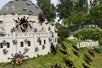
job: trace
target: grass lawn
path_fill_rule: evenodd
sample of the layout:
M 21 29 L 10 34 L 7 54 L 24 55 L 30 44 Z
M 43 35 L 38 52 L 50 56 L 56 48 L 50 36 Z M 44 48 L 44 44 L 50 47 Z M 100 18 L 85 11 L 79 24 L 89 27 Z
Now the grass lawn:
M 66 45 L 68 54 L 66 55 L 65 55 L 60 52 L 59 53 L 59 48 L 61 48 L 59 43 L 57 47 L 58 48 L 57 53 L 54 55 L 51 53 L 47 55 L 43 56 L 40 56 L 36 58 L 30 58 L 23 63 L 23 64 L 19 66 L 15 65 L 15 68 L 50 68 L 50 66 L 55 64 L 56 63 L 60 63 L 61 64 L 63 68 L 66 67 L 64 68 L 68 68 L 65 64 L 63 60 L 63 57 L 67 57 L 69 59 L 73 61 L 75 68 L 83 68 L 82 63 L 85 63 L 87 66 L 87 64 L 83 59 L 83 54 L 86 54 L 84 53 L 88 54 L 87 49 L 88 48 L 81 48 L 78 52 L 80 55 L 80 57 L 77 57 L 77 56 L 73 54 L 72 49 L 75 49 L 71 46 L 77 42 L 75 41 L 70 41 L 66 40 L 68 41 L 64 41 L 62 42 Z M 102 54 L 97 54 L 94 50 L 93 52 L 95 53 L 95 57 L 93 58 L 92 56 L 93 61 L 92 62 L 90 68 L 102 68 Z M 5 63 L 7 64 L 1 63 L 0 66 L 0 68 L 11 68 L 11 64 Z M 102 50 L 102 47 L 100 47 L 101 48 Z

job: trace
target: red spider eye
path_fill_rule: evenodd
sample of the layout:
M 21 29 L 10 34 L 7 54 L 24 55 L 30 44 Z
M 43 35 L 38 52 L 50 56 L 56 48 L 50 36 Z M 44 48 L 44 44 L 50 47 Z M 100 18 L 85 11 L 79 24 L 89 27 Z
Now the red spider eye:
M 24 25 L 23 23 L 23 26 L 26 30 L 28 28 L 28 24 L 26 22 Z

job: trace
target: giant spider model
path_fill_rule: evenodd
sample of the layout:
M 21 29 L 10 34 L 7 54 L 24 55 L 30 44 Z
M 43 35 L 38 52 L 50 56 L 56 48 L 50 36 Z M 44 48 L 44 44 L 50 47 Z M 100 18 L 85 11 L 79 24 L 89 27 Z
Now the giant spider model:
M 42 24 L 45 20 L 45 16 L 41 13 L 39 13 L 38 19 L 41 24 L 42 26 Z
M 25 15 L 24 17 L 20 19 L 19 17 L 16 21 L 15 19 L 13 20 L 17 23 L 16 27 L 17 29 L 19 25 L 22 31 L 26 31 L 26 30 L 29 26 L 32 30 L 31 24 L 30 26 L 28 19 L 30 18 L 28 16 L 26 19 Z
M 17 64 L 18 65 L 22 64 L 25 59 L 25 57 L 28 57 L 28 55 L 25 55 L 25 52 L 21 53 L 19 50 L 19 53 L 13 54 L 11 54 L 12 58 L 7 58 L 11 60 L 12 65 Z

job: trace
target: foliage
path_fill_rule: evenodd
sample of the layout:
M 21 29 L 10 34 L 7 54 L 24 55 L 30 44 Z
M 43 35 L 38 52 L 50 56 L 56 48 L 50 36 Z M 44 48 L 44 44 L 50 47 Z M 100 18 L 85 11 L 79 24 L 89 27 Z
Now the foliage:
M 59 0 L 59 3 L 57 5 L 57 10 L 59 18 L 62 19 L 69 17 L 71 15 L 72 9 L 73 4 L 72 3 L 70 0 Z
M 78 38 L 78 39 L 85 40 L 87 39 L 98 40 L 101 38 L 102 38 L 102 30 L 99 28 L 82 28 L 84 29 L 80 29 L 74 32 L 74 36 Z
M 70 16 L 69 17 L 64 19 L 64 24 L 66 25 L 67 24 L 70 29 L 76 31 L 74 30 L 78 30 L 78 29 L 86 27 L 90 25 L 93 26 L 91 25 L 97 26 L 101 28 L 102 28 L 102 22 L 101 24 L 102 20 L 102 5 L 100 4 L 98 5 L 96 5 L 91 8 L 89 13 L 82 12 L 78 12 L 74 13 Z
M 63 26 L 58 29 L 59 31 L 58 32 L 58 36 L 61 38 L 67 38 L 68 37 L 70 32 L 68 31 L 70 30 L 65 27 Z
M 80 28 L 84 28 L 82 27 L 88 23 L 86 23 L 88 19 L 88 14 L 86 14 L 82 12 L 76 12 L 78 13 L 74 13 L 68 18 L 64 19 L 65 26 L 67 24 L 69 28 L 73 31 L 74 31 Z
M 77 0 L 76 7 L 75 5 L 77 12 L 83 12 L 81 11 L 86 12 L 88 11 L 88 7 L 87 0 Z
M 51 4 L 51 0 L 37 0 L 37 3 L 39 7 L 40 7 L 43 12 L 43 13 L 49 22 L 54 21 L 54 20 L 56 16 L 56 9 L 54 5 L 55 4 Z
M 88 11 L 88 7 L 87 0 L 76 0 L 78 1 L 74 0 L 59 0 L 59 2 L 57 6 L 58 17 L 59 15 L 60 19 L 64 19 L 69 17 L 70 16 L 74 13 L 79 12 L 87 12 Z
M 61 24 L 57 22 L 55 25 L 55 26 L 58 30 L 62 25 Z
M 102 38 L 100 38 L 99 41 L 99 45 L 101 45 L 102 47 Z
M 56 27 L 58 30 L 58 36 L 62 39 L 67 38 L 69 36 L 70 32 L 68 28 L 64 26 L 63 27 L 60 23 L 56 23 Z
M 102 22 L 101 24 L 102 20 L 102 4 L 98 5 L 95 5 L 95 6 L 91 8 L 89 16 L 90 20 L 93 24 L 97 25 L 102 28 Z

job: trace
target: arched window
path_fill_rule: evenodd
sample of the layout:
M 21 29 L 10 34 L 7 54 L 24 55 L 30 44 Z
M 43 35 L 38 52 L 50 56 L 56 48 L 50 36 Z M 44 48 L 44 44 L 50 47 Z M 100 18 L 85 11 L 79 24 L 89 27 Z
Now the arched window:
M 0 19 L 0 23 L 3 23 L 2 19 L 1 21 Z
M 3 48 L 3 43 L 0 43 L 0 48 Z
M 11 43 L 7 42 L 7 48 L 10 48 L 10 44 Z
M 23 41 L 22 43 L 21 41 L 21 47 L 25 46 L 24 45 Z
M 38 32 L 37 28 L 35 28 L 34 31 L 35 33 Z
M 31 42 L 29 40 L 28 42 L 28 46 L 31 46 Z
M 46 40 L 44 40 L 44 44 L 46 44 Z
M 39 45 L 41 45 L 41 39 L 39 42 Z
M 39 37 L 37 41 L 39 42 L 39 45 L 43 44 L 41 42 L 41 38 Z

